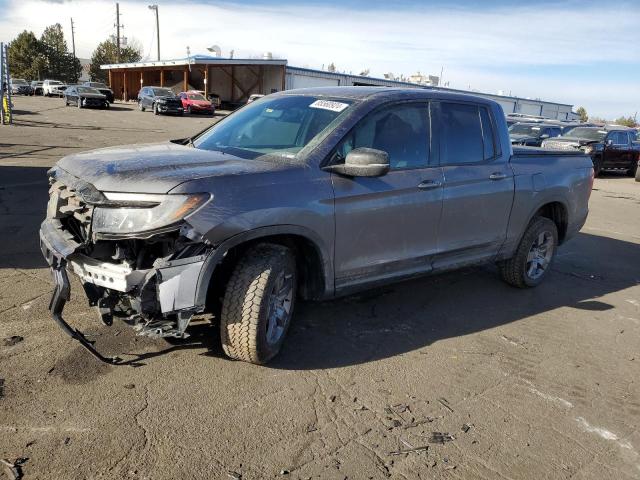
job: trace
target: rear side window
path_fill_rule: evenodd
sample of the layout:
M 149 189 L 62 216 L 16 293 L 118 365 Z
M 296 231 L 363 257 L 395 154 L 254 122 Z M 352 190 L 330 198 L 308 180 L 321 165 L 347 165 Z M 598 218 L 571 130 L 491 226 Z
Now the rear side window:
M 484 159 L 487 160 L 494 158 L 496 156 L 495 152 L 494 133 L 490 115 L 486 107 L 479 107 L 480 116 L 483 139 L 483 143 Z
M 475 105 L 451 103 L 441 103 L 440 132 L 440 159 L 442 165 L 450 165 L 479 163 L 494 156 L 495 148 L 490 119 L 486 110 Z M 481 116 L 486 116 L 484 132 Z M 480 110 L 485 110 L 483 115 Z

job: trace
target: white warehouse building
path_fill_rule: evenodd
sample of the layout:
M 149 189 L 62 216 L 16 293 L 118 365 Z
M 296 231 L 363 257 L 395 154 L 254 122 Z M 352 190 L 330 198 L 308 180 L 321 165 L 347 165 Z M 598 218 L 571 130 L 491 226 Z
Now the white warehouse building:
M 286 70 L 285 89 L 290 89 L 327 86 L 396 86 L 416 88 L 430 88 L 462 93 L 469 93 L 494 100 L 500 104 L 507 115 L 513 113 L 540 116 L 551 119 L 564 120 L 574 120 L 578 117 L 573 111 L 573 105 L 509 96 L 436 87 L 427 87 L 412 83 L 341 73 L 287 66 Z

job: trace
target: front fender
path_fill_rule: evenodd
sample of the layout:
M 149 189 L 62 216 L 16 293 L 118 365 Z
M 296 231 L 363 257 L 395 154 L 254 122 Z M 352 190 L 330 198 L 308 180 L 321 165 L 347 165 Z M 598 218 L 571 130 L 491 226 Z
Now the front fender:
M 294 225 L 275 225 L 263 227 L 238 233 L 219 244 L 206 258 L 197 283 L 196 298 L 195 305 L 204 308 L 210 283 L 217 268 L 230 250 L 242 244 L 264 238 L 280 235 L 292 235 L 302 237 L 311 242 L 319 253 L 322 263 L 323 270 L 322 274 L 325 287 L 323 297 L 331 296 L 334 291 L 334 277 L 332 255 L 329 247 L 317 233 L 305 227 Z

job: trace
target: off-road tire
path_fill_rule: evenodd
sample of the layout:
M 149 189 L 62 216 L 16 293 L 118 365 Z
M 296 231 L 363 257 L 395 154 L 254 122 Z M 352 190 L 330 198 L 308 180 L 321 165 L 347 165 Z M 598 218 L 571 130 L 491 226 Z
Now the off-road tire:
M 557 252 L 558 240 L 558 235 L 557 228 L 554 222 L 545 217 L 535 217 L 530 223 L 525 232 L 519 244 L 513 257 L 498 263 L 498 267 L 501 275 L 504 281 L 512 286 L 520 288 L 530 288 L 539 285 L 547 275 L 550 270 Z M 548 231 L 552 233 L 554 250 L 551 262 L 542 275 L 536 279 L 530 278 L 527 274 L 526 268 L 527 264 L 527 257 L 532 246 L 537 237 L 544 231 Z
M 224 353 L 231 358 L 257 364 L 264 364 L 273 358 L 279 351 L 283 342 L 293 314 L 296 292 L 296 276 L 295 259 L 290 249 L 279 245 L 269 244 L 260 244 L 247 251 L 237 264 L 227 284 L 222 306 L 220 325 L 221 342 Z M 284 270 L 285 276 L 292 275 L 293 293 L 288 320 L 283 333 L 275 344 L 268 344 L 267 333 L 269 302 L 274 283 Z

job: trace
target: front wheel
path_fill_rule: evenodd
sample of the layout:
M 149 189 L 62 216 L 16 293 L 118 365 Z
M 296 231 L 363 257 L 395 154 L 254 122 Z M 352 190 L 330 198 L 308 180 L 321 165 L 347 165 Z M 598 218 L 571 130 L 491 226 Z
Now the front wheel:
M 152 108 L 154 116 L 155 115 L 159 115 L 159 113 L 158 109 L 157 104 L 154 103 Z
M 513 257 L 498 264 L 502 279 L 514 287 L 525 288 L 534 287 L 540 284 L 551 269 L 558 243 L 558 234 L 556 224 L 546 217 L 536 217 L 531 221 L 520 242 Z
M 188 105 L 187 108 L 187 112 L 190 116 L 192 113 L 192 109 L 191 105 Z
M 627 176 L 631 177 L 635 177 L 637 181 L 638 179 L 638 163 L 634 163 L 632 167 L 627 170 Z
M 145 111 L 145 107 L 143 105 L 141 101 L 138 102 L 138 107 L 141 112 L 144 112 Z
M 232 358 L 256 364 L 264 364 L 278 354 L 283 343 L 292 317 L 296 294 L 297 275 L 294 257 L 290 249 L 276 244 L 260 244 L 246 252 L 235 268 L 227 284 L 223 302 L 220 323 L 222 347 L 226 355 Z
M 594 177 L 599 177 L 602 171 L 602 161 L 601 157 L 592 157 L 593 166 L 594 172 Z
M 81 109 L 82 107 L 82 99 L 80 98 L 78 98 L 77 103 L 77 108 Z

